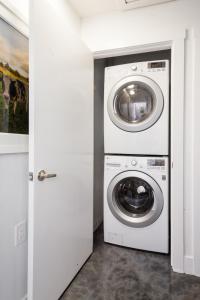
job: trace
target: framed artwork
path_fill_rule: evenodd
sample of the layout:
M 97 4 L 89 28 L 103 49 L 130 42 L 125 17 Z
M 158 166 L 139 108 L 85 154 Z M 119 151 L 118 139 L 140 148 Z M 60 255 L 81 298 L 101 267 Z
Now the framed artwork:
M 24 134 L 28 134 L 29 130 L 29 122 L 28 118 L 29 114 L 29 72 L 28 67 L 29 63 L 28 59 L 29 49 L 28 39 L 14 28 L 2 19 L 0 17 L 0 133 Z

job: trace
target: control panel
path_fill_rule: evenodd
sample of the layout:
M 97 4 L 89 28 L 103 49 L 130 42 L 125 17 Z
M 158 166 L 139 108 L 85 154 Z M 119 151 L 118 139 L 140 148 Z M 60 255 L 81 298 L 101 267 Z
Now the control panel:
M 136 170 L 142 170 L 140 171 L 149 170 L 158 170 L 162 171 L 167 170 L 167 162 L 166 158 L 152 157 L 136 157 L 126 156 L 128 157 L 120 156 L 106 156 L 105 159 L 105 165 L 107 168 L 114 169 Z
M 167 67 L 167 62 L 165 61 L 149 61 L 151 62 L 147 62 L 141 63 L 142 62 L 131 64 L 130 65 L 131 71 L 133 71 L 135 73 L 140 72 L 138 73 L 145 72 L 154 72 L 165 71 Z

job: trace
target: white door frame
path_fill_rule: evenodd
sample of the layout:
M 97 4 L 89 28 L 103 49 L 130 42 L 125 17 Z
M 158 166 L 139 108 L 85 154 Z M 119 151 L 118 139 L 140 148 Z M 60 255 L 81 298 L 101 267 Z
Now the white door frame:
M 110 49 L 94 52 L 94 58 L 97 59 L 132 54 L 171 49 L 171 264 L 174 271 L 182 273 L 184 272 L 184 197 L 183 190 L 184 186 L 183 177 L 184 155 L 184 108 L 185 87 L 184 83 L 185 79 L 184 69 L 185 71 L 185 45 L 186 29 L 177 33 L 172 37 L 168 34 L 161 39 L 145 43 L 137 43 L 125 48 Z
M 200 143 L 199 134 L 200 128 L 199 124 L 200 95 L 200 87 L 199 83 L 200 71 L 200 51 L 199 53 L 200 45 L 200 32 L 195 32 L 194 37 L 194 41 L 195 45 L 194 49 L 194 58 L 195 64 L 194 81 L 193 85 L 194 91 L 194 112 L 193 110 L 194 115 L 193 128 L 194 134 L 193 138 L 194 142 L 193 149 L 193 187 L 194 191 L 193 198 L 193 238 L 194 260 L 194 274 L 200 277 L 200 238 L 199 240 L 200 232 L 200 224 L 199 213 L 200 209 L 199 192 L 200 165 L 199 155 L 200 151 Z

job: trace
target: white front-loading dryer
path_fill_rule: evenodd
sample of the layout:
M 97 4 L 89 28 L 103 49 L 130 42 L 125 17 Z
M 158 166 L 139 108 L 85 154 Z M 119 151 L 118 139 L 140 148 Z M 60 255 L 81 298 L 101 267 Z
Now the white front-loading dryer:
M 165 155 L 169 154 L 169 60 L 161 60 L 163 61 L 140 62 L 132 64 L 128 64 L 109 67 L 105 69 L 104 112 L 104 148 L 106 154 Z
M 168 190 L 168 157 L 150 157 L 116 156 L 105 156 L 104 191 L 104 241 L 110 243 L 133 248 L 164 253 L 168 253 L 169 249 L 169 220 L 168 213 L 169 209 Z

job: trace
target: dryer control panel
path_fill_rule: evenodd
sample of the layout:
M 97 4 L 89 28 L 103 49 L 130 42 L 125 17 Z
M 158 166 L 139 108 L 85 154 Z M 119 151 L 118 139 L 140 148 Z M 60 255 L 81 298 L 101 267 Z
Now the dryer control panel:
M 165 60 L 161 60 L 163 61 L 156 61 L 142 62 L 131 64 L 130 63 L 130 68 L 132 72 L 138 74 L 139 71 L 139 73 L 148 72 L 153 72 L 166 71 L 168 67 L 168 62 Z

